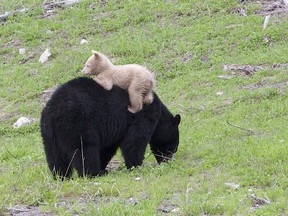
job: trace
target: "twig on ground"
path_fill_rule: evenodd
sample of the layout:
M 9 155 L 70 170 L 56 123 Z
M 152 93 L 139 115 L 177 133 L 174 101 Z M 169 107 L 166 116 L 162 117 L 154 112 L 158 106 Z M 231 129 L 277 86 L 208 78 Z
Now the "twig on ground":
M 44 3 L 43 8 L 46 10 L 50 10 L 57 7 L 61 7 L 63 5 L 71 5 L 77 3 L 81 2 L 79 1 L 81 0 L 65 0 L 67 1 L 52 2 Z
M 267 15 L 269 16 L 266 16 L 264 21 L 263 28 L 264 29 L 266 29 L 270 19 L 271 15 Z
M 245 131 L 250 133 L 251 134 L 256 134 L 256 132 L 252 130 L 243 128 L 239 126 L 235 125 L 231 123 L 227 120 L 227 122 L 226 120 L 227 124 L 231 126 Z
M 255 203 L 259 205 L 270 204 L 271 204 L 271 201 L 267 199 L 261 198 L 257 196 L 254 194 L 251 195 L 251 196 Z
M 247 190 L 251 193 L 251 197 L 253 201 L 254 204 L 258 205 L 271 204 L 271 202 L 267 197 L 266 199 L 258 197 L 255 192 L 251 189 Z
M 16 158 L 8 149 L 6 145 L 5 144 L 4 142 L 4 146 L 9 155 L 13 157 L 14 158 Z
M 13 11 L 15 12 L 5 12 L 4 14 L 0 15 L 0 21 L 4 21 L 11 15 L 15 13 L 21 13 L 26 11 L 29 9 L 25 9 L 24 7 L 24 9 Z
M 178 106 L 186 110 L 195 110 L 199 112 L 203 110 L 199 109 L 191 107 L 184 107 L 183 105 L 179 104 L 177 104 Z
M 6 20 L 11 14 L 11 12 L 5 12 L 4 14 L 0 15 L 0 20 Z

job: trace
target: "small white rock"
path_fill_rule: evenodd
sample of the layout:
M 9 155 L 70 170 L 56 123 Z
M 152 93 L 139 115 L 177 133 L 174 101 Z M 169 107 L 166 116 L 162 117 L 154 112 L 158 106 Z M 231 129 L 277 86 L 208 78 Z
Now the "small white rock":
M 21 117 L 13 124 L 13 128 L 18 128 L 27 124 L 30 124 L 32 121 L 29 119 L 25 117 Z
M 135 180 L 136 181 L 140 181 L 142 179 L 140 177 L 136 177 Z
M 217 92 L 216 95 L 219 96 L 223 95 L 223 92 Z
M 41 63 L 45 63 L 49 58 L 51 55 L 51 53 L 49 49 L 46 49 L 40 57 L 39 60 Z
M 253 193 L 255 192 L 250 188 L 249 190 L 248 188 L 248 192 Z
M 172 209 L 171 212 L 172 213 L 176 213 L 180 211 L 180 208 L 177 207 L 177 208 Z
M 20 55 L 24 55 L 26 51 L 25 48 L 21 48 L 20 47 L 19 52 Z
M 49 30 L 46 30 L 46 34 L 50 35 L 53 34 L 53 31 Z
M 224 75 L 221 75 L 217 76 L 217 78 L 222 79 L 228 79 L 226 80 L 231 79 L 231 76 L 225 75 Z
M 80 42 L 81 45 L 84 44 L 88 43 L 88 41 L 84 39 L 83 38 Z

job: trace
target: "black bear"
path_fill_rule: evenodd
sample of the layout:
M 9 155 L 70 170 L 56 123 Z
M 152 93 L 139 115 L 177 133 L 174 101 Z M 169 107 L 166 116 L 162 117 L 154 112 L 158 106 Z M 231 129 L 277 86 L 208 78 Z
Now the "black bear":
M 146 148 L 148 143 L 158 163 L 169 160 L 177 150 L 179 142 L 179 133 L 178 126 L 181 120 L 180 115 L 173 116 L 155 93 L 153 103 L 144 106 L 142 110 L 135 114 L 131 113 L 126 109 L 129 105 L 129 97 L 127 91 L 115 86 L 109 92 L 103 88 L 93 80 L 89 78 L 82 77 L 71 80 L 60 86 L 53 94 L 42 111 L 40 124 L 42 137 L 47 161 L 49 168 L 55 177 L 58 175 L 63 179 L 71 176 L 74 167 L 77 171 L 79 176 L 95 176 L 103 174 L 108 163 L 115 154 L 118 148 L 120 148 L 125 161 L 125 165 L 129 168 L 140 166 L 143 161 Z

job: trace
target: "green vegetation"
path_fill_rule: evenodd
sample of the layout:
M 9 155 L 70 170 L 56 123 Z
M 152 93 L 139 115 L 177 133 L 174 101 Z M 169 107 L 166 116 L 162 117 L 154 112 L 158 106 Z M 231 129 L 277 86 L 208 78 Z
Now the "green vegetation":
M 1 0 L 0 13 L 27 8 L 26 12 L 15 12 L 5 21 L 0 21 L 0 137 L 0 215 L 7 215 L 13 206 L 36 206 L 39 211 L 59 215 L 262 215 L 287 215 L 288 177 L 288 106 L 287 87 L 288 19 L 280 12 L 271 16 L 267 29 L 263 29 L 264 16 L 256 14 L 264 8 L 259 2 L 248 1 L 243 5 L 234 0 L 148 1 L 122 0 L 100 1 L 83 0 L 71 6 L 56 7 L 50 12 L 44 9 L 42 0 Z M 138 63 L 146 66 L 157 74 L 157 93 L 172 112 L 181 114 L 180 135 L 180 145 L 174 161 L 159 166 L 148 149 L 143 166 L 131 171 L 125 169 L 119 152 L 114 160 L 122 162 L 119 168 L 100 178 L 76 178 L 65 182 L 53 180 L 46 163 L 40 134 L 39 123 L 40 112 L 45 103 L 42 97 L 45 90 L 82 75 L 80 71 L 90 54 L 92 48 L 112 57 L 114 64 Z M 17 129 L 12 128 L 13 123 L 21 116 L 37 119 L 34 123 Z M 37 61 L 46 48 L 50 48 L 52 55 L 49 61 L 43 64 Z M 241 65 L 262 66 L 261 70 L 239 69 Z M 272 203 L 266 205 L 251 197 L 252 193 Z M 234 183 L 240 185 L 237 190 L 224 183 Z M 247 16 L 240 15 L 239 8 L 245 9 Z M 19 54 L 20 47 L 27 49 L 24 55 Z M 81 39 L 87 39 L 89 43 L 80 45 Z M 223 70 L 223 65 L 228 65 L 228 70 Z M 227 79 L 218 77 L 225 74 Z

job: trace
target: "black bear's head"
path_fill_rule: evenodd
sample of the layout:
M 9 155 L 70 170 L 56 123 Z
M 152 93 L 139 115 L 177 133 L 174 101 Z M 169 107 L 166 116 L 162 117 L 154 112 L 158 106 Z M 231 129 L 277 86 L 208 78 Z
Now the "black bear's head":
M 158 123 L 150 142 L 150 147 L 158 163 L 164 162 L 169 160 L 172 158 L 173 154 L 177 151 L 179 143 L 179 133 L 178 124 L 179 126 L 181 119 L 181 117 L 178 113 L 175 117 L 171 115 L 166 115 L 162 111 L 162 115 Z

